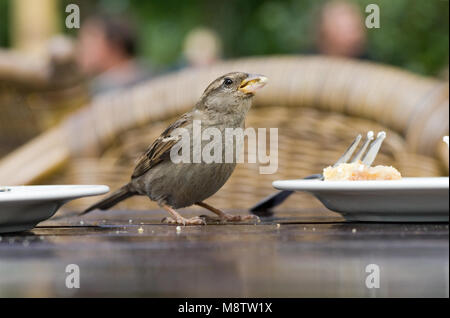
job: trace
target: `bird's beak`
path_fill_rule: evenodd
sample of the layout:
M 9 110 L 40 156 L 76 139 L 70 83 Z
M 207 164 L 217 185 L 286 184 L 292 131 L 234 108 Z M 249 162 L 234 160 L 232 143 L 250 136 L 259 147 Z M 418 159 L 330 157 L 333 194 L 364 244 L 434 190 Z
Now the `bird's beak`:
M 242 81 L 239 87 L 239 90 L 245 93 L 253 93 L 258 89 L 264 87 L 268 80 L 268 78 L 262 75 L 254 74 L 249 74 L 247 78 Z

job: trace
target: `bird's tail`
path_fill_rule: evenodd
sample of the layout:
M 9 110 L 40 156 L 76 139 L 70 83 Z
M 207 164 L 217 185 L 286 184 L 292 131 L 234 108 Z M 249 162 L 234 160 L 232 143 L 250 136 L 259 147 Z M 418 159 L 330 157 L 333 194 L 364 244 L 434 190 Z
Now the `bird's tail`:
M 81 213 L 80 215 L 83 215 L 93 210 L 97 209 L 104 210 L 108 209 L 112 207 L 118 203 L 128 198 L 137 194 L 133 189 L 132 189 L 130 184 L 127 184 L 100 201 L 91 206 Z

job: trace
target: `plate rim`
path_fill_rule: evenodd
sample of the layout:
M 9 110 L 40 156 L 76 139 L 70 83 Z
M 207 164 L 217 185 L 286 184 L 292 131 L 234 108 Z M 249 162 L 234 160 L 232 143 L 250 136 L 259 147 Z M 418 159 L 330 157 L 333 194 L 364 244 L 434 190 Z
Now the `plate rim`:
M 331 191 L 335 192 L 344 191 L 353 191 L 357 192 L 364 191 L 386 191 L 425 190 L 449 190 L 449 177 L 431 177 L 429 178 L 404 178 L 400 180 L 359 181 L 332 181 L 310 180 L 299 179 L 285 180 L 277 180 L 272 182 L 273 187 L 280 190 L 303 191 Z M 432 182 L 432 180 L 436 181 L 438 182 Z M 412 181 L 419 181 L 417 182 L 410 182 Z
M 28 186 L 1 186 L 9 189 L 16 190 L 16 191 L 12 191 L 0 192 L 0 203 L 6 203 L 23 202 L 36 201 L 69 200 L 87 196 L 92 196 L 104 194 L 110 191 L 109 186 L 103 185 L 32 185 Z M 40 191 L 30 192 L 34 188 L 43 189 Z M 25 191 L 17 191 L 21 189 L 28 189 Z M 48 191 L 43 191 L 42 190 L 48 189 Z

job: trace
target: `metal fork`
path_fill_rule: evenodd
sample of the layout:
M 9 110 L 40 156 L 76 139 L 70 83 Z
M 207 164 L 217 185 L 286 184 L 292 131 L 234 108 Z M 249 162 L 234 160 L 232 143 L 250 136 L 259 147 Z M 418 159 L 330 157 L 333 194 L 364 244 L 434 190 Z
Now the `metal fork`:
M 352 163 L 361 160 L 362 163 L 367 166 L 371 166 L 375 159 L 386 136 L 384 131 L 378 133 L 377 137 L 374 141 L 374 135 L 373 131 L 369 131 L 363 144 L 353 158 L 352 157 L 356 150 L 362 138 L 361 134 L 358 134 L 353 142 L 339 159 L 334 163 L 333 168 L 343 163 Z M 283 203 L 294 191 L 282 190 L 263 199 L 249 210 L 252 213 L 259 216 L 269 216 L 273 215 L 271 209 Z M 324 176 L 321 174 L 313 174 L 302 179 L 319 179 L 323 180 Z

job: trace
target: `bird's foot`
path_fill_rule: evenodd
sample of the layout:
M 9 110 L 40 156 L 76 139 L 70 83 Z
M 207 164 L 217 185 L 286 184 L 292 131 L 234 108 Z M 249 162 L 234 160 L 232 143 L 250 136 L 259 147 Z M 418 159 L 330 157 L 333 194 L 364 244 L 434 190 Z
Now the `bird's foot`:
M 173 218 L 171 217 L 165 217 L 162 221 L 163 223 L 172 224 L 176 224 L 185 226 L 188 225 L 206 225 L 206 223 L 204 219 L 198 216 L 190 218 L 185 218 L 181 216 Z
M 163 223 L 173 224 L 177 224 L 185 226 L 188 225 L 206 225 L 206 223 L 204 219 L 198 216 L 190 218 L 185 218 L 182 216 L 176 211 L 171 207 L 166 204 L 161 204 L 161 205 L 171 216 L 172 217 L 167 217 L 162 220 Z

